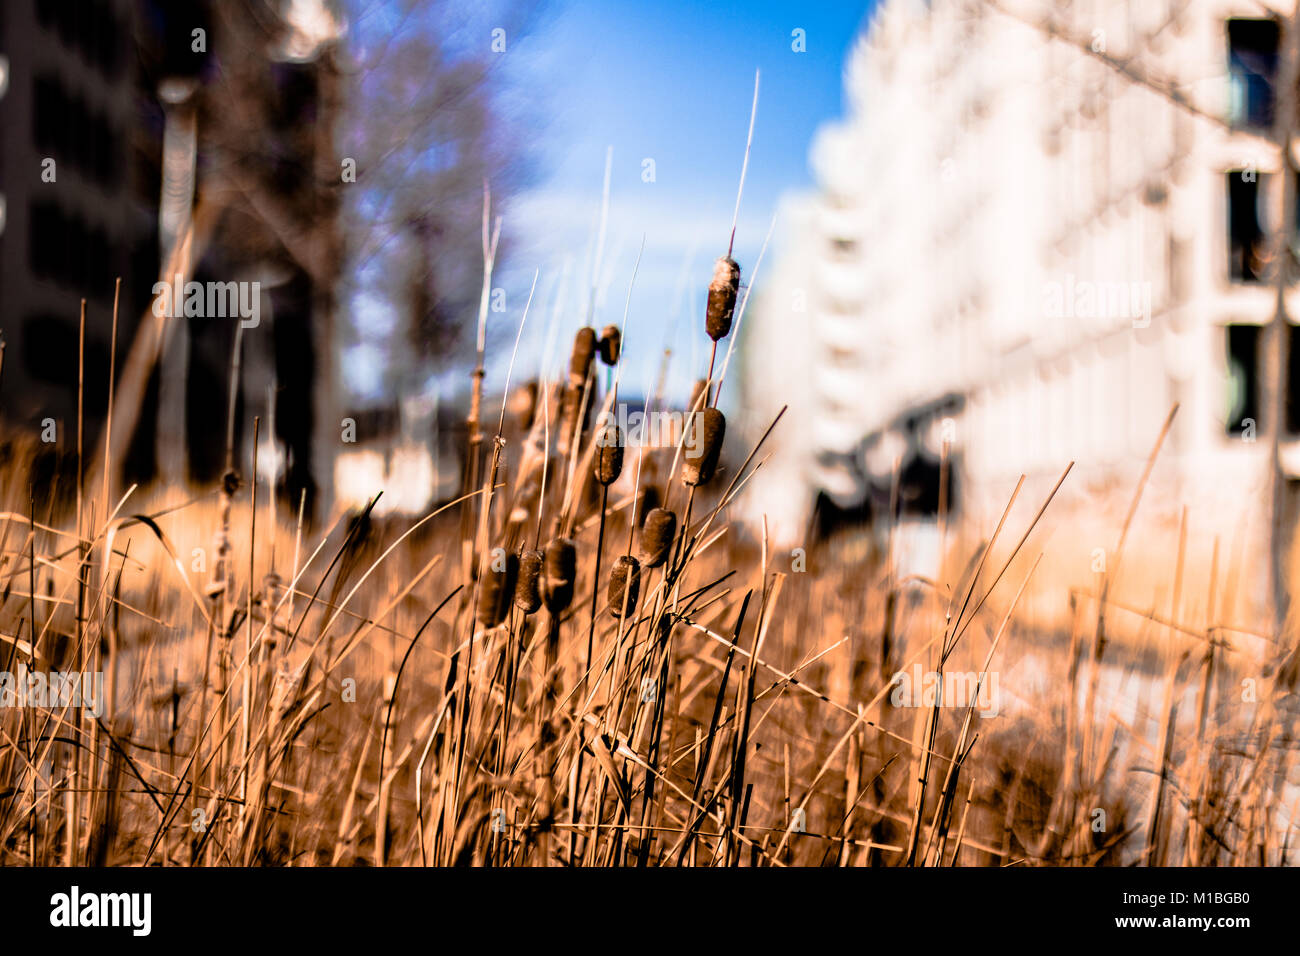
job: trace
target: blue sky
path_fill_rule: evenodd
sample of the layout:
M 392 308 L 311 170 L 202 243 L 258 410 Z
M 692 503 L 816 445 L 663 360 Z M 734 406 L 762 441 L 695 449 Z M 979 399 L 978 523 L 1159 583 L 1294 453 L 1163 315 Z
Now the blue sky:
M 734 253 L 748 279 L 782 195 L 811 185 L 807 154 L 818 125 L 841 116 L 843 64 L 873 2 L 732 2 L 549 0 L 523 36 L 509 37 L 498 76 L 504 121 L 528 141 L 530 178 L 524 190 L 497 203 L 511 241 L 509 258 L 492 283 L 506 289 L 506 312 L 489 314 L 488 391 L 500 391 L 534 270 L 539 270 L 537 289 L 514 372 L 514 383 L 541 372 L 552 377 L 566 359 L 573 334 L 585 320 L 596 327 L 621 322 L 638 249 L 645 243 L 628 313 L 623 391 L 631 398 L 653 390 L 665 346 L 673 351 L 667 382 L 670 399 L 685 400 L 693 380 L 707 373 L 709 341 L 703 331 L 703 305 L 714 259 L 726 252 L 748 128 L 756 68 L 762 72 L 758 110 Z M 345 376 L 360 396 L 384 388 L 383 359 L 373 348 L 350 348 L 344 355 Z M 612 149 L 610 209 L 594 316 L 587 317 L 606 153 Z M 488 43 L 490 9 L 469 7 L 460 39 Z M 459 368 L 439 377 L 443 395 L 464 391 L 469 377 Z M 770 271 L 779 241 L 779 223 L 755 290 Z M 643 181 L 648 161 L 653 161 L 654 182 Z M 802 31 L 803 52 L 794 51 L 796 29 Z M 368 316 L 365 323 L 381 329 L 380 316 Z
M 537 175 L 527 190 L 506 205 L 507 226 L 516 238 L 510 270 L 501 278 L 510 291 L 507 313 L 492 315 L 490 332 L 499 352 L 508 353 L 534 269 L 542 270 L 515 376 L 534 374 L 547 353 L 547 327 L 566 256 L 570 262 L 564 307 L 549 366 L 563 360 L 586 307 L 607 147 L 612 147 L 610 214 L 594 326 L 620 322 L 642 236 L 646 244 L 631 297 L 627 330 L 628 362 L 623 381 L 630 394 L 652 390 L 664 345 L 674 349 L 668 388 L 680 398 L 706 369 L 709 342 L 703 331 L 702 306 L 714 259 L 725 253 L 743 157 L 756 67 L 761 73 L 758 113 L 736 240 L 736 255 L 747 279 L 783 192 L 811 185 L 807 152 L 818 125 L 841 114 L 843 63 L 871 3 L 732 2 L 599 2 L 576 0 L 550 8 L 512 54 L 510 108 L 526 111 L 538 129 Z M 794 30 L 804 30 L 806 53 L 792 50 Z M 643 182 L 646 159 L 654 160 L 654 183 Z M 772 263 L 770 246 L 757 286 Z

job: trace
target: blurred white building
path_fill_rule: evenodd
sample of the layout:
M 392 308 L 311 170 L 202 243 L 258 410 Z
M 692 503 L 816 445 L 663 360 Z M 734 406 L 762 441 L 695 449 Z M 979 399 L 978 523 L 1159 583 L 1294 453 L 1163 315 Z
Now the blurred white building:
M 1022 472 L 1028 476 L 1025 494 L 1037 504 L 1070 460 L 1077 462 L 1056 506 L 1096 512 L 1116 529 L 1170 407 L 1181 406 L 1143 502 L 1143 513 L 1175 522 L 1185 504 L 1193 531 L 1245 549 L 1263 533 L 1270 514 L 1273 428 L 1267 337 L 1276 297 L 1267 251 L 1283 198 L 1280 153 L 1271 139 L 1280 29 L 1269 8 L 1246 0 L 1097 0 L 1048 4 L 1045 0 L 883 0 L 846 65 L 847 118 L 820 131 L 810 155 L 819 189 L 788 204 L 784 253 L 756 309 L 746 344 L 748 404 L 758 415 L 791 404 L 771 469 L 758 475 L 750 504 L 789 540 L 805 534 L 818 493 L 826 506 L 887 508 L 895 467 L 906 511 L 932 514 L 939 452 L 945 433 L 952 442 L 956 509 L 982 522 L 1000 512 Z M 1289 373 L 1281 458 L 1300 469 L 1300 367 Z M 1300 317 L 1300 299 L 1288 300 L 1288 314 Z M 1095 544 L 1113 546 L 1113 530 Z

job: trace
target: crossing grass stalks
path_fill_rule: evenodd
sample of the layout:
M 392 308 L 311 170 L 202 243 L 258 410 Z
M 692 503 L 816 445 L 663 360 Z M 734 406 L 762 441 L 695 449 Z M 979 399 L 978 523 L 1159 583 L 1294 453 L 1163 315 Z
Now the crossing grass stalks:
M 1171 616 L 1142 618 L 1138 646 L 1106 636 L 1132 611 L 1077 593 L 1071 634 L 1036 634 L 1016 622 L 1022 595 L 1041 587 L 1024 561 L 1051 496 L 1030 514 L 1016 493 L 982 548 L 952 555 L 945 580 L 906 583 L 882 561 L 843 565 L 814 544 L 800 570 L 728 515 L 763 456 L 762 446 L 693 459 L 681 448 L 634 448 L 637 476 L 629 494 L 602 430 L 574 417 L 566 454 L 555 447 L 564 413 L 549 407 L 484 451 L 487 482 L 417 521 L 347 515 L 313 528 L 291 509 L 257 505 L 236 461 L 221 487 L 176 502 L 176 490 L 125 490 L 117 502 L 67 501 L 69 489 L 34 482 L 44 468 L 34 447 L 10 439 L 0 486 L 0 657 L 6 671 L 103 670 L 113 673 L 112 698 L 97 717 L 58 702 L 0 707 L 0 863 L 129 865 L 788 865 L 1281 864 L 1291 861 L 1295 804 L 1293 665 L 1262 669 L 1248 641 Z M 978 675 L 971 699 L 898 700 L 895 675 L 918 666 L 929 675 Z M 584 334 L 574 351 L 585 405 L 606 406 Z M 642 556 L 598 562 L 603 540 L 628 549 L 639 531 Z M 984 716 L 974 697 L 1000 676 L 998 716 Z M 1106 690 L 1140 655 L 1150 665 L 1144 678 Z M 1255 702 L 1237 701 L 1241 676 L 1257 677 Z M 652 506 L 688 494 L 685 517 Z

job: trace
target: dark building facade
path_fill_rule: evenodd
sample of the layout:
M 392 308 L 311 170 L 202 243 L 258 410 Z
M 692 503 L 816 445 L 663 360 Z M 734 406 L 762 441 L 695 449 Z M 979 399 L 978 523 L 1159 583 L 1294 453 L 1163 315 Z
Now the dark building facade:
M 235 470 L 246 474 L 252 455 L 252 416 L 262 416 L 261 472 L 274 460 L 277 486 L 294 503 L 303 491 L 317 508 L 328 483 L 338 433 L 333 414 L 333 288 L 340 262 L 337 216 L 339 165 L 332 145 L 338 86 L 330 38 L 306 44 L 275 4 L 93 0 L 71 3 L 14 0 L 0 9 L 0 54 L 8 58 L 7 87 L 0 99 L 0 187 L 6 215 L 0 239 L 0 325 L 6 340 L 0 408 L 6 428 L 38 432 L 51 417 L 58 422 L 61 453 L 75 440 L 79 302 L 87 299 L 85 410 L 91 448 L 106 412 L 114 279 L 121 276 L 113 458 L 124 480 L 211 482 L 224 472 L 232 361 L 237 334 L 241 340 L 234 441 Z M 172 249 L 193 224 L 193 254 L 182 279 L 220 288 L 234 283 L 257 298 L 257 321 L 206 311 L 156 320 L 152 293 Z
M 0 324 L 6 344 L 1 400 L 7 425 L 39 431 L 47 418 L 57 421 L 60 439 L 75 429 L 80 299 L 87 299 L 86 384 L 88 422 L 97 426 L 107 391 L 109 342 L 115 278 L 123 278 L 120 335 L 128 341 L 148 300 L 157 267 L 157 188 L 137 158 L 142 122 L 134 42 L 136 10 L 125 0 L 87 0 L 77 3 L 44 3 L 19 0 L 0 6 L 0 53 L 7 61 L 5 90 L 0 98 L 0 181 L 5 217 L 0 238 Z

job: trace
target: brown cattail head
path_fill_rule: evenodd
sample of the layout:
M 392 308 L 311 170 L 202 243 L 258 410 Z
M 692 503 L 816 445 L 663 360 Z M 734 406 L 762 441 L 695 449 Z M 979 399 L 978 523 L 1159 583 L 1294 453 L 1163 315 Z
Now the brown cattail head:
M 519 557 L 519 571 L 514 596 L 514 605 L 525 614 L 533 614 L 541 605 L 540 587 L 544 553 L 540 550 L 524 550 Z
M 677 520 L 675 513 L 670 510 L 657 507 L 648 513 L 641 532 L 640 557 L 645 567 L 654 568 L 664 564 L 668 557 L 676 534 Z
M 546 547 L 543 566 L 542 593 L 548 610 L 556 615 L 568 607 L 573 598 L 576 576 L 576 548 L 573 542 L 566 538 L 554 538 Z
M 585 325 L 576 334 L 571 355 L 570 370 L 570 383 L 581 388 L 588 375 L 596 349 L 597 340 L 595 330 Z
M 730 331 L 740 280 L 740 266 L 729 255 L 716 259 L 713 277 L 709 285 L 706 316 L 706 331 L 710 338 L 715 342 L 725 337 Z
M 540 407 L 538 382 L 534 380 L 525 383 L 519 388 L 512 403 L 512 409 L 517 416 L 519 427 L 523 432 L 531 428 L 535 422 Z
M 477 621 L 485 627 L 495 627 L 504 620 L 509 609 L 510 602 L 515 592 L 519 567 L 519 557 L 512 553 L 500 553 L 494 556 L 481 580 L 477 613 Z
M 636 558 L 629 555 L 621 555 L 615 560 L 611 573 L 608 590 L 608 602 L 611 613 L 616 617 L 622 617 L 625 612 L 629 615 L 634 613 L 639 595 L 640 565 Z
M 726 421 L 722 412 L 716 408 L 710 407 L 692 416 L 690 424 L 694 434 L 689 436 L 682 467 L 682 481 L 689 486 L 698 486 L 710 482 L 716 470 L 725 434 Z
M 556 438 L 556 450 L 562 456 L 567 456 L 572 447 L 576 429 L 578 428 L 584 391 L 583 385 L 574 385 L 570 383 L 563 391 L 559 424 L 559 433 Z
M 624 435 L 617 423 L 610 421 L 601 427 L 596 436 L 597 448 L 594 472 L 597 481 L 604 486 L 608 486 L 617 480 L 622 470 L 624 454 Z
M 621 333 L 618 327 L 612 324 L 606 326 L 602 331 L 598 342 L 599 352 L 602 362 L 610 367 L 618 362 L 621 350 Z
M 704 407 L 707 399 L 702 398 L 708 385 L 708 380 L 704 379 L 697 379 L 693 386 L 688 410 L 698 410 Z

